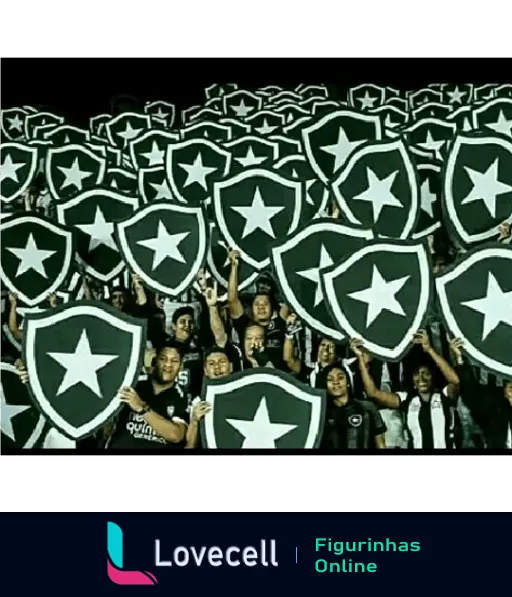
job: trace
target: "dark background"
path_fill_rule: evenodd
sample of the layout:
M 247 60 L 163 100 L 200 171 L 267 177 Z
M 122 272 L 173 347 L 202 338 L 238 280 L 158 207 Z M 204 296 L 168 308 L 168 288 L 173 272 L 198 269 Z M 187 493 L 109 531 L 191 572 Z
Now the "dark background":
M 263 59 L 213 58 L 186 59 L 160 58 L 148 59 L 126 58 L 115 59 L 109 58 L 31 58 L 27 59 L 1 59 L 2 107 L 7 108 L 25 104 L 54 111 L 76 125 L 87 126 L 89 116 L 111 111 L 110 101 L 112 97 L 126 94 L 144 101 L 165 100 L 175 103 L 179 110 L 205 101 L 204 89 L 213 83 L 236 82 L 240 88 L 252 89 L 271 84 L 293 89 L 297 84 L 327 84 L 333 97 L 346 98 L 346 92 L 349 87 L 363 83 L 371 83 L 390 86 L 402 90 L 421 88 L 429 83 L 453 82 L 458 83 L 472 82 L 477 85 L 487 83 L 502 83 L 512 81 L 512 58 L 482 59 L 469 58 L 457 59 L 374 58 L 368 59 L 324 58 Z
M 486 595 L 489 591 L 510 593 L 510 549 L 508 536 L 512 515 L 507 513 L 360 513 L 206 513 L 109 514 L 97 513 L 41 514 L 19 513 L 0 514 L 0 534 L 2 538 L 1 581 L 2 594 L 16 596 L 51 592 L 52 596 L 137 595 L 195 596 L 209 594 L 240 597 L 265 596 L 357 595 L 361 597 L 390 594 L 432 597 Z M 184 568 L 154 568 L 154 539 L 161 539 L 161 557 L 166 561 L 176 546 L 219 546 L 224 549 L 231 545 L 258 547 L 261 539 L 276 539 L 278 567 L 215 567 L 190 565 Z M 344 554 L 353 561 L 378 563 L 376 573 L 319 573 L 314 570 L 314 560 L 321 558 L 341 564 L 342 557 L 324 550 L 315 553 L 316 537 L 330 538 L 334 541 L 394 541 L 421 542 L 420 552 L 358 552 Z M 124 535 L 124 569 L 143 569 L 155 575 L 159 584 L 152 587 L 119 587 L 107 578 L 106 528 L 108 519 L 120 525 Z M 135 468 L 132 482 L 147 484 L 149 502 L 153 491 L 161 491 L 158 481 L 147 479 Z M 325 499 L 343 504 L 343 495 L 325 495 Z M 127 494 L 127 507 L 145 507 L 131 503 Z M 183 485 L 175 487 L 173 491 L 186 491 Z M 169 508 L 173 505 L 172 490 L 169 495 Z M 296 545 L 299 564 L 295 563 Z

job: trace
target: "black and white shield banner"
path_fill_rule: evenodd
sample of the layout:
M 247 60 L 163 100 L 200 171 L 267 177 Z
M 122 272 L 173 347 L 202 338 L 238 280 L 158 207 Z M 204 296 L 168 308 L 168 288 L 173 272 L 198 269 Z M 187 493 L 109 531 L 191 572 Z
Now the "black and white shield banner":
M 414 335 L 424 322 L 430 301 L 432 283 L 428 248 L 420 241 L 370 241 L 367 245 L 342 262 L 321 273 L 324 294 L 333 321 L 347 337 L 362 339 L 367 349 L 381 360 L 400 361 L 411 346 Z
M 228 141 L 232 138 L 232 132 L 229 126 L 212 122 L 201 121 L 181 129 L 181 132 L 183 140 L 200 139 L 207 139 L 216 143 L 224 143 Z
M 348 94 L 348 100 L 350 104 L 357 109 L 366 110 L 376 108 L 384 103 L 385 97 L 385 88 L 372 84 L 363 84 L 356 87 L 350 88 Z
M 473 84 L 459 84 L 455 85 L 451 84 L 447 84 L 443 86 L 442 92 L 444 104 L 447 104 L 454 109 L 456 109 L 463 105 L 470 103 L 472 99 L 473 91 Z
M 167 181 L 166 170 L 164 167 L 160 167 L 147 168 L 143 168 L 138 171 L 137 180 L 138 191 L 144 203 L 148 203 L 160 200 L 178 200 L 174 197 Z
M 96 279 L 104 283 L 108 283 L 118 276 L 123 269 L 124 265 L 113 235 L 115 222 L 128 218 L 138 208 L 139 202 L 138 198 L 126 196 L 113 191 L 98 189 L 87 191 L 67 201 L 57 204 L 57 218 L 60 223 L 76 230 L 76 250 L 80 258 L 85 264 L 87 273 Z
M 146 104 L 143 111 L 151 116 L 152 120 L 163 123 L 167 128 L 171 128 L 174 123 L 176 110 L 174 104 L 164 101 L 154 101 Z
M 238 90 L 222 96 L 223 98 L 223 110 L 226 115 L 232 117 L 244 119 L 248 116 L 262 109 L 263 102 L 263 98 L 251 92 L 243 90 Z
M 91 435 L 116 414 L 122 405 L 117 396 L 120 387 L 133 386 L 139 376 L 146 336 L 146 325 L 144 320 L 130 317 L 100 302 L 79 301 L 74 303 L 45 312 L 26 314 L 24 331 L 23 355 L 30 381 L 30 387 L 34 401 L 42 413 L 58 430 L 71 439 L 78 440 Z
M 409 105 L 412 111 L 422 105 L 432 102 L 442 103 L 442 92 L 431 88 L 423 88 L 418 90 L 408 92 Z
M 232 158 L 230 168 L 230 173 L 234 174 L 250 167 L 270 167 L 273 162 L 278 158 L 278 153 L 279 147 L 278 143 L 251 135 L 247 135 L 225 144 L 226 149 L 232 154 Z
M 493 245 L 484 245 L 465 254 L 461 260 L 436 279 L 436 286 L 443 318 L 447 327 L 454 336 L 464 340 L 464 349 L 472 360 L 481 366 L 501 375 L 512 378 L 512 354 L 511 347 L 512 325 L 512 247 Z
M 202 433 L 205 446 L 209 449 L 310 449 L 318 448 L 322 437 L 324 421 L 325 400 L 325 391 L 315 389 L 298 381 L 293 377 L 275 369 L 250 369 L 232 375 L 226 380 L 207 380 L 203 386 L 202 398 L 212 405 L 212 411 L 205 416 Z
M 79 144 L 83 144 L 90 141 L 90 131 L 69 125 L 62 125 L 53 128 L 43 135 L 44 140 L 50 141 L 54 145 Z
M 142 134 L 129 143 L 129 152 L 132 164 L 137 169 L 158 166 L 164 166 L 167 147 L 172 143 L 179 141 L 179 134 L 166 131 L 156 130 L 152 129 Z
M 485 136 L 470 133 L 458 135 L 453 144 L 446 163 L 444 180 L 443 207 L 447 224 L 456 241 L 465 247 L 497 237 L 499 224 L 512 221 L 512 143 L 503 137 Z
M 184 206 L 167 202 L 146 205 L 128 219 L 117 223 L 115 227 L 119 247 L 123 258 L 131 271 L 135 272 L 149 288 L 166 296 L 175 297 L 186 291 L 193 283 L 206 258 L 208 246 L 207 226 L 203 210 L 199 207 Z
M 449 144 L 456 132 L 456 123 L 434 118 L 425 118 L 412 124 L 404 130 L 408 143 L 432 154 L 436 160 L 443 161 L 446 156 L 447 149 Z
M 42 216 L 34 215 L 24 215 L 22 211 L 20 215 L 15 215 L 0 224 L 1 243 L 0 264 L 0 275 L 3 283 L 28 306 L 38 305 L 49 295 L 57 291 L 68 275 L 71 269 L 74 252 L 72 231 Z
M 122 150 L 126 150 L 129 146 L 129 143 L 145 132 L 147 130 L 151 128 L 151 119 L 149 115 L 144 115 L 136 113 L 127 112 L 118 115 L 105 124 L 105 133 L 110 144 Z
M 19 143 L 2 143 L 2 157 L 0 169 L 0 197 L 3 202 L 10 202 L 21 196 L 28 188 L 37 172 L 38 164 L 38 148 Z
M 419 201 L 419 187 L 417 174 L 411 157 L 402 139 L 392 141 L 387 141 L 368 144 L 353 153 L 332 184 L 333 191 L 344 218 L 351 224 L 373 229 L 376 236 L 405 239 L 411 235 L 415 227 L 418 215 Z
M 504 135 L 509 138 L 512 136 L 512 99 L 506 98 L 498 98 L 488 102 L 481 106 L 477 107 L 473 110 L 473 116 L 475 128 L 481 129 L 491 135 L 495 133 Z M 486 127 L 489 130 L 485 131 Z
M 423 238 L 431 234 L 441 227 L 441 198 L 442 194 L 441 165 L 430 163 L 424 163 L 416 165 L 416 169 L 419 178 L 420 196 L 420 206 L 419 215 L 412 238 L 415 239 Z
M 106 169 L 106 159 L 98 156 L 93 151 L 82 145 L 68 145 L 61 147 L 52 147 L 48 149 L 46 160 L 46 177 L 50 194 L 55 201 L 63 201 L 91 188 L 103 182 Z
M 213 201 L 217 225 L 228 246 L 238 249 L 244 261 L 259 271 L 268 266 L 270 262 L 268 242 L 272 240 L 278 240 L 295 231 L 299 224 L 303 197 L 303 187 L 300 182 L 288 179 L 272 171 L 254 168 L 242 172 L 228 179 L 214 184 L 213 193 Z
M 252 132 L 262 136 L 267 136 L 273 134 L 277 134 L 281 129 L 285 122 L 285 118 L 283 114 L 278 113 L 271 110 L 262 110 L 247 117 L 246 122 L 251 125 Z
M 166 163 L 166 173 L 169 186 L 174 196 L 183 201 L 192 205 L 198 205 L 212 196 L 213 183 L 224 178 L 229 172 L 231 160 L 231 154 L 211 141 L 202 139 L 193 139 L 170 145 L 167 152 Z
M 309 126 L 305 127 L 302 131 L 302 138 L 305 154 L 313 170 L 320 180 L 327 184 L 332 178 L 335 172 L 344 166 L 351 153 L 358 147 L 368 141 L 382 140 L 382 128 L 380 116 L 376 115 L 363 114 L 349 110 L 339 110 L 327 114 Z
M 321 218 L 297 231 L 283 242 L 272 246 L 271 259 L 277 281 L 286 301 L 303 321 L 318 333 L 338 341 L 343 340 L 344 336 L 333 324 L 326 304 L 320 279 L 322 271 L 330 268 L 335 264 L 340 262 L 364 246 L 374 236 L 370 230 L 347 227 L 327 218 Z
M 22 108 L 10 108 L 8 109 L 2 109 L 0 116 L 0 126 L 3 139 L 10 141 L 18 141 L 22 139 L 24 135 L 24 122 L 28 112 Z
M 20 448 L 29 449 L 35 447 L 45 428 L 45 420 L 34 406 L 29 394 L 27 385 L 23 384 L 17 374 L 14 365 L 1 361 L 0 394 L 0 412 L 1 444 L 2 452 L 7 453 L 9 449 Z
M 47 131 L 52 127 L 56 127 L 64 122 L 64 118 L 48 112 L 37 112 L 29 115 L 25 119 L 24 125 L 25 131 L 25 139 L 27 140 L 35 138 L 34 134 L 37 128 L 45 126 L 48 127 Z

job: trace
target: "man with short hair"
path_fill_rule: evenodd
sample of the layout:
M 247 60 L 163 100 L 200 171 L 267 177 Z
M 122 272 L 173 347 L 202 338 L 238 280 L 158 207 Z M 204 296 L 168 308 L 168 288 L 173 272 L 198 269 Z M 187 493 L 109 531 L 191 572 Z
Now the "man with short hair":
M 230 358 L 230 353 L 224 348 L 217 346 L 212 346 L 205 352 L 204 359 L 204 375 L 206 379 L 216 380 L 225 378 L 233 372 L 233 364 Z M 198 395 L 190 402 L 190 423 L 187 430 L 186 439 L 186 449 L 192 449 L 197 448 L 199 443 L 199 425 L 204 416 L 211 410 L 211 406 L 208 402 L 202 401 Z
M 177 381 L 178 375 L 182 365 L 182 357 L 181 346 L 175 342 L 170 342 L 158 349 L 149 379 L 139 382 L 134 388 L 126 387 L 119 390 L 121 401 L 127 405 L 120 413 L 113 433 L 108 445 L 108 449 L 165 449 L 183 447 L 188 423 L 187 400 Z

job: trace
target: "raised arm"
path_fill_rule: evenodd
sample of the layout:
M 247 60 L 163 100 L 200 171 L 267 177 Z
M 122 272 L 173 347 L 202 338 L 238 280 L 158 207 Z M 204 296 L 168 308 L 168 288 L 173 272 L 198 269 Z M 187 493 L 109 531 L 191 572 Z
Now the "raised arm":
M 368 355 L 364 348 L 362 341 L 353 337 L 350 341 L 350 349 L 356 356 L 358 360 L 358 365 L 365 392 L 367 396 L 374 399 L 381 405 L 385 407 L 395 409 L 400 407 L 400 399 L 397 394 L 380 390 L 376 385 L 369 371 L 369 360 Z
M 300 322 L 298 322 L 296 313 L 291 313 L 286 320 L 286 325 L 287 323 L 285 338 L 283 346 L 283 360 L 291 372 L 296 374 L 300 374 L 302 368 L 302 364 L 301 360 L 297 358 L 295 340 L 296 334 L 301 328 Z
M 459 395 L 460 385 L 460 380 L 458 374 L 450 364 L 440 355 L 434 349 L 431 344 L 426 330 L 418 330 L 414 337 L 413 343 L 420 345 L 425 353 L 429 355 L 438 367 L 445 379 L 448 385 L 447 391 L 450 398 L 455 398 Z
M 210 326 L 216 345 L 222 348 L 226 346 L 228 339 L 224 324 L 220 315 L 218 307 L 218 286 L 217 281 L 214 280 L 213 287 L 206 287 L 203 294 L 208 310 Z
M 23 338 L 23 330 L 19 329 L 16 309 L 17 305 L 17 295 L 10 292 L 9 297 L 10 306 L 8 320 L 8 326 L 9 330 L 13 336 L 18 342 L 22 342 Z
M 238 273 L 240 256 L 239 252 L 229 248 L 228 256 L 231 266 L 228 284 L 228 302 L 229 312 L 232 319 L 238 319 L 243 315 L 244 309 L 238 295 Z

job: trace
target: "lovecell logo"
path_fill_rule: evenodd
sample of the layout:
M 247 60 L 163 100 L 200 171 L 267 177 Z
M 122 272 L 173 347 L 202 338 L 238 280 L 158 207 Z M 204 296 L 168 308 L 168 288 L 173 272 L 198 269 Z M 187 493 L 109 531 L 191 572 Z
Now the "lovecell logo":
M 129 570 L 124 570 L 123 565 L 123 533 L 121 528 L 116 524 L 112 522 L 107 522 L 107 550 L 108 554 L 107 561 L 107 566 L 108 576 L 113 583 L 120 585 L 156 585 L 158 581 L 151 573 L 143 571 Z

